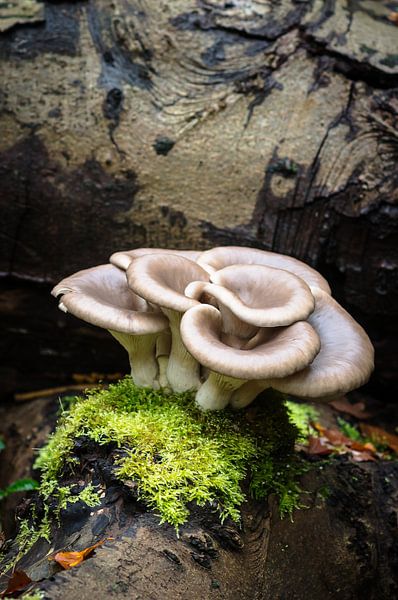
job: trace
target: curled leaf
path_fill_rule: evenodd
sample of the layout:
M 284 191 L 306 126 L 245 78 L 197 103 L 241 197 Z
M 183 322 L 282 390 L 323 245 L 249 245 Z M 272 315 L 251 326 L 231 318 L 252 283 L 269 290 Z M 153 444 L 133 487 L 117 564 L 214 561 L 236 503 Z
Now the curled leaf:
M 66 570 L 79 565 L 86 559 L 92 555 L 96 548 L 102 545 L 106 540 L 102 540 L 91 546 L 79 551 L 61 552 L 57 552 L 54 556 L 49 558 L 49 560 L 54 560 L 59 564 Z
M 32 582 L 30 578 L 24 571 L 15 569 L 12 574 L 8 582 L 7 588 L 0 593 L 0 597 L 3 598 L 15 593 L 26 589 Z
M 356 462 L 361 462 L 376 461 L 375 457 L 372 453 L 364 451 L 360 452 L 359 451 L 351 450 L 351 456 L 353 461 Z
M 332 453 L 333 449 L 326 445 L 322 438 L 313 436 L 310 436 L 308 439 L 309 443 L 305 450 L 309 455 L 328 455 Z
M 365 419 L 370 418 L 371 414 L 365 410 L 365 406 L 364 402 L 359 402 L 352 404 L 344 397 L 342 397 L 330 403 L 333 408 L 339 412 L 345 413 L 355 417 L 359 419 Z

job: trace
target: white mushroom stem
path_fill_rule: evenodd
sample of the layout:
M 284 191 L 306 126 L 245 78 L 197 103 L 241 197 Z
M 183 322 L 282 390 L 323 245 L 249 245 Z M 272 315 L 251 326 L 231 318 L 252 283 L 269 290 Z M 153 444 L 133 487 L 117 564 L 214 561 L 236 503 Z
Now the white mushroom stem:
M 230 400 L 232 393 L 243 384 L 243 380 L 234 378 L 211 371 L 207 379 L 198 390 L 195 400 L 199 407 L 203 410 L 220 410 L 226 407 Z
M 157 334 L 137 335 L 132 335 L 125 333 L 109 330 L 113 336 L 125 349 L 128 353 L 131 369 L 131 375 L 135 384 L 140 387 L 152 387 L 156 389 L 160 386 L 157 381 L 158 370 L 158 366 L 155 353 Z
M 230 401 L 231 406 L 235 409 L 240 409 L 250 405 L 261 392 L 270 387 L 270 383 L 265 380 L 254 380 L 252 381 L 248 381 L 239 388 L 233 392 Z
M 158 375 L 158 380 L 160 388 L 165 389 L 169 389 L 169 383 L 167 377 L 167 369 L 169 360 L 169 356 L 171 347 L 171 334 L 170 330 L 166 330 L 159 335 L 156 341 L 156 354 L 158 365 L 159 370 Z
M 187 350 L 182 341 L 180 333 L 180 326 L 182 314 L 171 309 L 162 308 L 162 310 L 169 320 L 171 333 L 171 349 L 168 361 L 166 374 L 168 382 L 174 392 L 182 392 L 194 389 L 198 389 L 201 383 L 200 378 L 200 366 L 198 362 Z

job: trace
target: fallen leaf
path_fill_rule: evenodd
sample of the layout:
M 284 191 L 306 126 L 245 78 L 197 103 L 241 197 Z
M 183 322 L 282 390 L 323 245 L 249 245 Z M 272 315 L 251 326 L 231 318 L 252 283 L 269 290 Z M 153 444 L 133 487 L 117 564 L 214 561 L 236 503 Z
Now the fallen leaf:
M 326 445 L 322 438 L 318 437 L 310 436 L 308 439 L 309 442 L 307 447 L 304 447 L 304 450 L 310 455 L 328 455 L 332 453 L 333 449 Z
M 376 461 L 376 459 L 374 455 L 369 452 L 364 451 L 360 452 L 355 450 L 351 450 L 351 454 L 353 462 L 359 462 Z
M 318 423 L 314 423 L 313 426 L 321 435 L 329 440 L 334 446 L 349 445 L 352 441 L 337 429 L 328 429 L 324 427 Z
M 29 577 L 24 571 L 20 570 L 14 570 L 8 582 L 7 588 L 0 593 L 0 597 L 4 598 L 5 597 L 15 593 L 16 592 L 21 591 L 28 587 L 32 582 L 32 581 Z
M 355 417 L 359 419 L 366 419 L 371 417 L 371 413 L 366 412 L 364 402 L 359 402 L 352 404 L 348 401 L 346 397 L 343 397 L 330 403 L 333 408 L 339 412 L 345 413 Z
M 398 12 L 390 12 L 388 15 L 388 19 L 395 24 L 398 25 Z
M 352 450 L 353 450 L 361 452 L 369 452 L 373 454 L 377 454 L 377 450 L 374 445 L 370 442 L 363 443 L 356 441 L 352 441 L 350 446 Z
M 59 564 L 66 570 L 79 565 L 95 551 L 95 549 L 102 545 L 106 540 L 102 540 L 91 546 L 84 549 L 80 551 L 60 552 L 56 553 L 53 557 L 49 557 L 49 560 L 54 560 Z
M 318 423 L 312 423 L 313 428 L 320 432 L 320 437 L 314 437 L 309 439 L 309 444 L 307 450 L 307 454 L 314 454 L 325 455 L 334 452 L 341 454 L 345 454 L 350 453 L 353 462 L 376 461 L 377 451 L 374 445 L 370 442 L 363 443 L 349 438 L 337 429 L 329 429 Z
M 377 443 L 385 444 L 392 450 L 398 454 L 398 436 L 387 432 L 383 429 L 379 427 L 367 424 L 361 423 L 360 428 L 362 434 L 370 438 Z

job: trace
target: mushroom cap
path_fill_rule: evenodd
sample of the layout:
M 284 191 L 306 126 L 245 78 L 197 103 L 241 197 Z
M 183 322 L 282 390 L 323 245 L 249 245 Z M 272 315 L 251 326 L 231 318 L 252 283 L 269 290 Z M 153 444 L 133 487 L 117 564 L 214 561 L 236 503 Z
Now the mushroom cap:
M 200 255 L 202 251 L 168 249 L 150 248 L 137 248 L 137 249 L 115 252 L 110 257 L 110 263 L 126 271 L 133 260 L 138 257 L 150 254 L 173 254 L 181 256 L 195 262 Z
M 179 255 L 163 254 L 144 255 L 134 260 L 127 269 L 127 279 L 129 287 L 137 294 L 154 304 L 181 313 L 198 304 L 198 302 L 185 296 L 183 291 L 191 281 L 208 281 L 209 275 L 203 268 L 194 262 Z
M 313 290 L 316 302 L 315 312 L 307 320 L 319 335 L 321 342 L 321 350 L 312 363 L 305 369 L 280 381 L 276 380 L 272 382 L 272 387 L 282 392 L 305 398 L 325 399 L 346 393 L 366 383 L 374 367 L 374 349 L 367 335 L 360 325 L 331 297 L 320 289 Z
M 304 263 L 294 258 L 276 253 L 247 247 L 231 246 L 219 247 L 202 252 L 196 262 L 209 270 L 217 271 L 231 265 L 246 264 L 258 264 L 285 270 L 290 272 L 298 276 L 302 279 L 311 287 L 318 287 L 331 295 L 330 286 L 324 277 L 321 276 L 316 270 Z
M 222 305 L 228 308 L 231 312 L 245 323 L 261 327 L 270 327 L 287 326 L 297 321 L 304 320 L 314 311 L 315 301 L 310 289 L 304 281 L 295 275 L 284 270 L 260 265 L 233 265 L 222 269 L 210 275 L 211 284 L 201 283 L 188 285 L 185 293 L 189 296 L 194 293 L 196 297 L 205 293 L 212 295 Z
M 154 312 L 145 300 L 137 295 L 128 288 L 125 272 L 112 265 L 107 264 L 80 271 L 64 279 L 51 292 L 56 297 L 62 295 L 61 305 L 74 315 L 91 324 L 118 332 L 136 335 L 142 335 L 160 332 L 168 327 L 168 320 L 161 312 Z
M 222 331 L 222 321 L 220 312 L 213 306 L 204 304 L 195 306 L 186 312 L 182 318 L 181 325 L 181 336 L 184 344 L 189 352 L 204 366 L 220 374 L 246 380 L 282 377 L 302 369 L 312 361 L 318 352 L 320 347 L 319 337 L 311 326 L 306 322 L 301 321 L 287 327 L 268 329 L 266 340 L 250 350 L 241 349 L 229 346 L 221 341 Z

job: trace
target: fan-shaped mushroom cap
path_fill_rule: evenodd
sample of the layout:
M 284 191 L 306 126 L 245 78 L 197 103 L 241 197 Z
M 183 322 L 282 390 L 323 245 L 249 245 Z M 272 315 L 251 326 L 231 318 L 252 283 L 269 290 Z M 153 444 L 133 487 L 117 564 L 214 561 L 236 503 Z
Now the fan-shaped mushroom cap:
M 260 265 L 234 265 L 221 269 L 210 276 L 211 284 L 195 282 L 187 286 L 185 293 L 191 297 L 191 290 L 196 296 L 206 293 L 212 295 L 223 307 L 227 307 L 233 314 L 245 323 L 261 327 L 272 327 L 287 326 L 296 321 L 305 320 L 314 309 L 315 301 L 310 289 L 304 281 L 295 275 L 284 270 Z
M 202 252 L 199 251 L 167 249 L 151 248 L 140 248 L 126 251 L 120 251 L 112 254 L 109 260 L 114 265 L 124 270 L 127 270 L 129 266 L 134 259 L 144 255 L 165 254 L 172 254 L 184 257 L 195 262 Z
M 138 296 L 128 288 L 125 273 L 113 265 L 101 265 L 96 267 L 80 271 L 75 274 L 64 279 L 52 289 L 52 294 L 57 297 L 62 295 L 60 308 L 65 309 L 85 321 L 94 325 L 119 332 L 135 335 L 141 335 L 157 333 L 168 328 L 167 318 L 161 313 L 153 310 L 144 299 Z
M 316 302 L 315 312 L 307 319 L 319 335 L 321 342 L 321 350 L 312 363 L 305 369 L 281 380 L 275 380 L 270 384 L 277 390 L 300 397 L 327 401 L 334 397 L 348 392 L 366 383 L 373 369 L 374 349 L 367 335 L 360 325 L 331 297 L 320 289 L 313 290 Z
M 145 255 L 134 260 L 130 265 L 127 271 L 128 284 L 134 292 L 145 298 L 149 302 L 158 305 L 167 316 L 169 320 L 172 337 L 171 350 L 167 366 L 167 379 L 174 391 L 181 392 L 196 388 L 200 385 L 200 371 L 199 364 L 187 351 L 182 342 L 179 328 L 182 314 L 193 306 L 197 305 L 198 301 L 185 297 L 184 292 L 187 285 L 193 280 L 208 281 L 209 276 L 200 266 L 190 260 L 174 254 L 156 254 L 152 255 Z
M 197 301 L 186 297 L 184 291 L 188 284 L 193 281 L 209 281 L 209 275 L 201 266 L 181 256 L 170 254 L 154 254 L 141 256 L 132 262 L 127 270 L 127 278 L 129 287 L 137 294 L 141 296 L 146 300 L 161 307 L 182 313 L 199 303 Z
M 240 349 L 228 346 L 221 341 L 222 321 L 220 312 L 215 308 L 209 305 L 197 305 L 184 314 L 181 323 L 181 335 L 186 348 L 201 364 L 215 372 L 242 380 L 263 379 L 282 377 L 302 369 L 310 363 L 319 351 L 320 345 L 318 336 L 309 324 L 301 321 L 287 327 L 270 329 L 268 338 L 257 346 L 249 350 Z
M 245 247 L 226 246 L 224 247 L 219 247 L 203 252 L 197 260 L 197 263 L 210 270 L 217 271 L 231 265 L 246 264 L 257 264 L 286 270 L 298 276 L 302 279 L 311 287 L 317 287 L 330 294 L 331 292 L 328 282 L 315 269 L 296 259 L 291 257 L 267 251 Z

